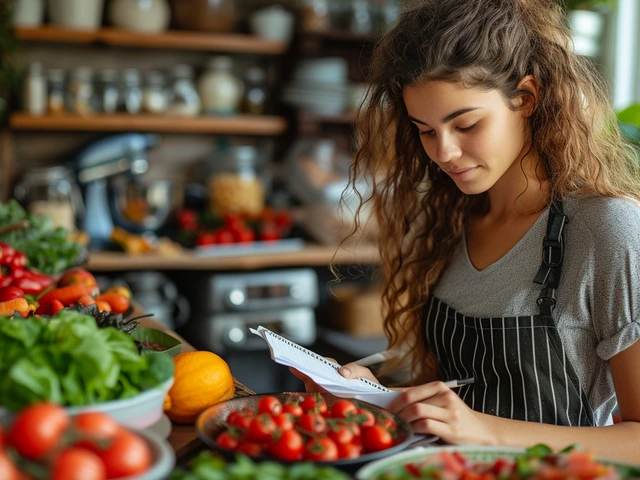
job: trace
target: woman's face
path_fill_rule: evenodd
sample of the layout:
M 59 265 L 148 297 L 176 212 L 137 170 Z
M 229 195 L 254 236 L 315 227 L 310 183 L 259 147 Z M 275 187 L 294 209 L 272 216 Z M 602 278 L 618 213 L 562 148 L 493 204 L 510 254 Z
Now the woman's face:
M 503 96 L 496 90 L 487 91 L 476 88 L 466 88 L 461 83 L 442 81 L 428 81 L 417 86 L 405 87 L 403 97 L 411 121 L 415 124 L 423 146 L 430 159 L 452 178 L 460 190 L 466 194 L 477 194 L 488 191 L 497 184 L 510 185 L 517 175 L 522 175 L 519 159 L 527 152 L 528 121 L 524 110 L 512 111 L 506 104 Z

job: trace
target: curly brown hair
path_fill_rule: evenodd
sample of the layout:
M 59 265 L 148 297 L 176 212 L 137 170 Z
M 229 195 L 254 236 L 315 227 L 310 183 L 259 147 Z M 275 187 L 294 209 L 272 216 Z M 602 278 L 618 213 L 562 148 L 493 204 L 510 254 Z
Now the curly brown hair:
M 551 193 L 547 201 L 570 194 L 589 194 L 640 199 L 640 175 L 635 150 L 621 138 L 604 83 L 589 60 L 574 53 L 566 15 L 554 0 L 421 0 L 418 7 L 401 15 L 394 27 L 377 42 L 370 65 L 367 97 L 358 114 L 356 136 L 359 148 L 350 173 L 351 187 L 356 190 L 356 181 L 366 179 L 372 190 L 360 198 L 360 206 L 372 207 L 382 233 L 379 245 L 382 262 L 384 327 L 391 348 L 400 348 L 405 354 L 385 366 L 390 370 L 410 364 L 413 385 L 435 378 L 435 359 L 424 343 L 420 330 L 423 307 L 462 238 L 470 212 L 484 204 L 487 194 L 465 195 L 427 155 L 421 144 L 416 127 L 409 119 L 403 99 L 403 88 L 431 80 L 461 82 L 468 87 L 500 91 L 507 105 L 515 110 L 512 100 L 533 93 L 519 89 L 520 80 L 531 74 L 539 86 L 535 111 L 530 117 L 531 149 L 536 152 L 548 179 Z M 359 230 L 358 214 L 352 235 Z

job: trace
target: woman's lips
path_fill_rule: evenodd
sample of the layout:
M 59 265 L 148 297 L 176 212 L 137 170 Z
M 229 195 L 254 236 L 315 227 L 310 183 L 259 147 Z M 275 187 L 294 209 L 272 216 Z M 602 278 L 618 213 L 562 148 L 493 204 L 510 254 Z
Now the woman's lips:
M 478 167 L 473 167 L 469 168 L 452 170 L 447 170 L 447 172 L 453 179 L 458 180 L 463 180 L 469 177 Z

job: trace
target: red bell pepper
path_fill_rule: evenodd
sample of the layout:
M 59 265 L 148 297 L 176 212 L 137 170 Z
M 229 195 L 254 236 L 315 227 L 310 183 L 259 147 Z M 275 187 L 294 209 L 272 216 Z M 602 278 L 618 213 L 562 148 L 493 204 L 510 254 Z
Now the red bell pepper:
M 53 277 L 39 273 L 29 269 L 14 269 L 12 273 L 13 280 L 11 284 L 23 290 L 26 294 L 37 295 L 43 291 L 54 283 Z
M 16 252 L 15 248 L 8 244 L 0 242 L 0 264 L 8 265 L 12 260 Z
M 19 288 L 14 286 L 8 286 L 0 288 L 0 303 L 3 302 L 19 298 L 25 298 L 25 292 Z

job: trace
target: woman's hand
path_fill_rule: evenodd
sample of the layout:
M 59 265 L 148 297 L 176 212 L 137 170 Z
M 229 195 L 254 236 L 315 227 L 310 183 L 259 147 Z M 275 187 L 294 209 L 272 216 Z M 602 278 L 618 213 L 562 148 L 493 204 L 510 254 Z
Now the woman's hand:
M 341 367 L 339 371 L 342 376 L 349 379 L 364 378 L 377 382 L 379 381 L 376 378 L 368 368 L 357 365 L 352 362 Z M 317 392 L 324 391 L 326 390 L 316 384 L 313 380 L 296 369 L 290 366 L 289 369 L 298 379 L 302 380 L 305 386 L 305 390 L 308 392 Z M 330 361 L 337 363 L 333 358 L 325 357 Z
M 492 417 L 475 411 L 466 405 L 459 396 L 442 382 L 433 382 L 407 389 L 389 405 L 389 409 L 410 424 L 414 432 L 436 435 L 446 442 L 452 444 L 464 444 L 495 445 L 497 442 L 490 425 Z

